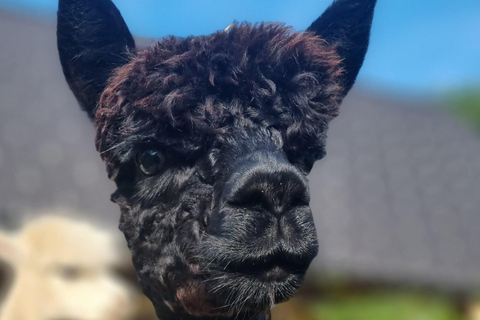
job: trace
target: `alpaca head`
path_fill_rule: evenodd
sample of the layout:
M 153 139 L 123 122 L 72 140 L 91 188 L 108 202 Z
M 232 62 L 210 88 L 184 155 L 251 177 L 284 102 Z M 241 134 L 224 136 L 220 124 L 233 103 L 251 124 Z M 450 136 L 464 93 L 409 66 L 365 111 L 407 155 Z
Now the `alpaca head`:
M 122 320 L 131 319 L 131 313 L 134 306 L 131 300 L 134 296 L 134 291 L 112 271 L 121 268 L 121 253 L 116 245 L 116 236 L 89 223 L 65 217 L 65 214 L 71 215 L 71 211 L 57 210 L 49 210 L 45 216 L 41 211 L 38 218 L 31 219 L 19 230 L 12 233 L 0 229 L 0 263 L 6 267 L 7 279 L 11 279 L 11 284 L 0 288 L 6 289 L 5 298 L 0 311 L 0 319 L 5 320 L 19 319 L 26 320 L 42 320 L 67 319 L 90 320 Z
M 58 43 L 61 62 L 67 81 L 82 107 L 94 121 L 96 132 L 96 146 L 106 164 L 109 176 L 118 186 L 111 199 L 121 207 L 120 228 L 125 234 L 142 287 L 162 319 L 204 319 L 267 314 L 273 304 L 287 300 L 296 292 L 310 263 L 317 253 L 318 244 L 309 201 L 307 175 L 314 162 L 325 155 L 325 141 L 328 122 L 337 115 L 338 106 L 354 83 L 366 53 L 375 0 L 338 0 L 305 32 L 296 33 L 280 24 L 239 24 L 208 36 L 182 38 L 170 37 L 143 51 L 136 50 L 134 42 L 120 14 L 110 0 L 60 0 L 58 15 Z

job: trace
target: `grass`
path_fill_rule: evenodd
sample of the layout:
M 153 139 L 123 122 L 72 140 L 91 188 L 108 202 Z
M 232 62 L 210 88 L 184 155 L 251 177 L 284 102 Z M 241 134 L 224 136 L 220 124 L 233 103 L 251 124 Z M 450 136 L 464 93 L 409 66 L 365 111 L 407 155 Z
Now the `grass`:
M 480 87 L 478 88 L 466 89 L 461 91 L 450 94 L 447 97 L 447 99 L 450 103 L 452 112 L 457 115 L 462 119 L 475 128 L 476 128 L 480 134 Z
M 451 296 L 438 293 L 404 289 L 391 289 L 376 289 L 364 291 L 342 292 L 330 292 L 319 295 L 299 296 L 284 304 L 277 306 L 273 311 L 273 319 L 278 320 L 465 320 L 464 316 L 459 313 Z
M 334 299 L 330 299 L 316 303 L 311 310 L 317 320 L 420 320 L 461 320 L 462 318 L 456 311 L 452 302 L 445 297 L 424 295 L 413 292 L 378 292 Z

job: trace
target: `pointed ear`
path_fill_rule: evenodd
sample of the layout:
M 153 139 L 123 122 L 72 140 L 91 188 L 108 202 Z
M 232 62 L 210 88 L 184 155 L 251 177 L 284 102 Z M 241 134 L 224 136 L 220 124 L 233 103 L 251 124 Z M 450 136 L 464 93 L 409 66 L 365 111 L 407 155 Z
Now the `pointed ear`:
M 81 106 L 88 114 L 91 119 L 93 119 L 98 100 L 106 85 L 108 79 L 114 69 L 126 63 L 130 51 L 134 49 L 135 43 L 119 11 L 110 0 L 59 0 L 57 31 L 57 41 L 60 59 L 64 74 L 70 87 Z
M 20 259 L 22 252 L 20 243 L 18 238 L 13 234 L 8 233 L 4 231 L 0 230 L 0 264 L 8 266 L 13 269 L 17 264 Z
M 307 30 L 315 33 L 330 44 L 337 46 L 337 52 L 343 60 L 344 75 L 342 81 L 344 97 L 355 83 L 356 78 L 363 63 L 369 42 L 370 32 L 376 0 L 335 0 L 331 6 L 325 11 L 323 15 L 314 22 Z

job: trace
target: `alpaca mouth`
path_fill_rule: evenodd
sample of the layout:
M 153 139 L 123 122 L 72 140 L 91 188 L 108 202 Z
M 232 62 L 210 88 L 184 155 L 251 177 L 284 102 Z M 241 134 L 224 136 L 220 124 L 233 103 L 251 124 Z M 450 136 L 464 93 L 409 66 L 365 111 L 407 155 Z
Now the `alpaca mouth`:
M 298 290 L 311 259 L 306 257 L 292 257 L 282 251 L 278 251 L 274 254 L 237 261 L 231 261 L 223 265 L 218 265 L 208 271 L 208 276 L 202 281 L 205 291 L 213 302 L 215 312 L 223 314 L 234 314 L 241 311 L 257 312 L 271 308 L 275 304 L 286 301 Z
M 267 244 L 256 247 L 252 245 L 247 251 L 243 246 L 236 243 L 221 243 L 218 238 L 210 237 L 200 248 L 202 260 L 199 264 L 196 274 L 202 277 L 202 281 L 206 292 L 214 303 L 218 310 L 229 312 L 243 310 L 257 311 L 267 309 L 278 303 L 284 302 L 293 296 L 299 288 L 310 264 L 317 253 L 318 247 L 315 234 L 310 237 L 305 237 L 298 241 L 278 241 L 273 244 Z
M 261 258 L 262 259 L 247 259 L 238 263 L 231 263 L 226 266 L 224 270 L 231 273 L 240 274 L 264 283 L 275 282 L 282 282 L 288 280 L 291 276 L 298 275 L 303 275 L 307 270 L 309 263 L 300 262 L 289 258 L 282 254 L 279 254 L 274 256 Z
M 292 297 L 298 289 L 303 279 L 303 275 L 292 275 L 280 267 L 276 266 L 267 270 L 263 270 L 259 273 L 250 272 L 246 273 L 231 272 L 226 272 L 222 278 L 225 283 L 215 282 L 209 282 L 209 292 L 212 298 L 215 302 L 215 306 L 214 310 L 225 315 L 231 315 L 243 312 L 251 312 L 255 313 L 264 311 L 270 309 L 276 304 L 286 301 Z M 228 286 L 224 285 L 228 282 Z

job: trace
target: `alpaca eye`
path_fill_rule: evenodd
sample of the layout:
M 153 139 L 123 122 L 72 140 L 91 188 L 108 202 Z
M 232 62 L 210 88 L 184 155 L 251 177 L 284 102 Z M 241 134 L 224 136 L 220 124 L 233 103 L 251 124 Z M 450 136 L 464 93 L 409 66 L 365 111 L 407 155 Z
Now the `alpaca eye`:
M 160 151 L 156 150 L 146 150 L 139 153 L 136 158 L 136 162 L 139 168 L 144 175 L 149 176 L 155 175 L 159 173 L 163 167 L 165 161 L 165 157 Z

